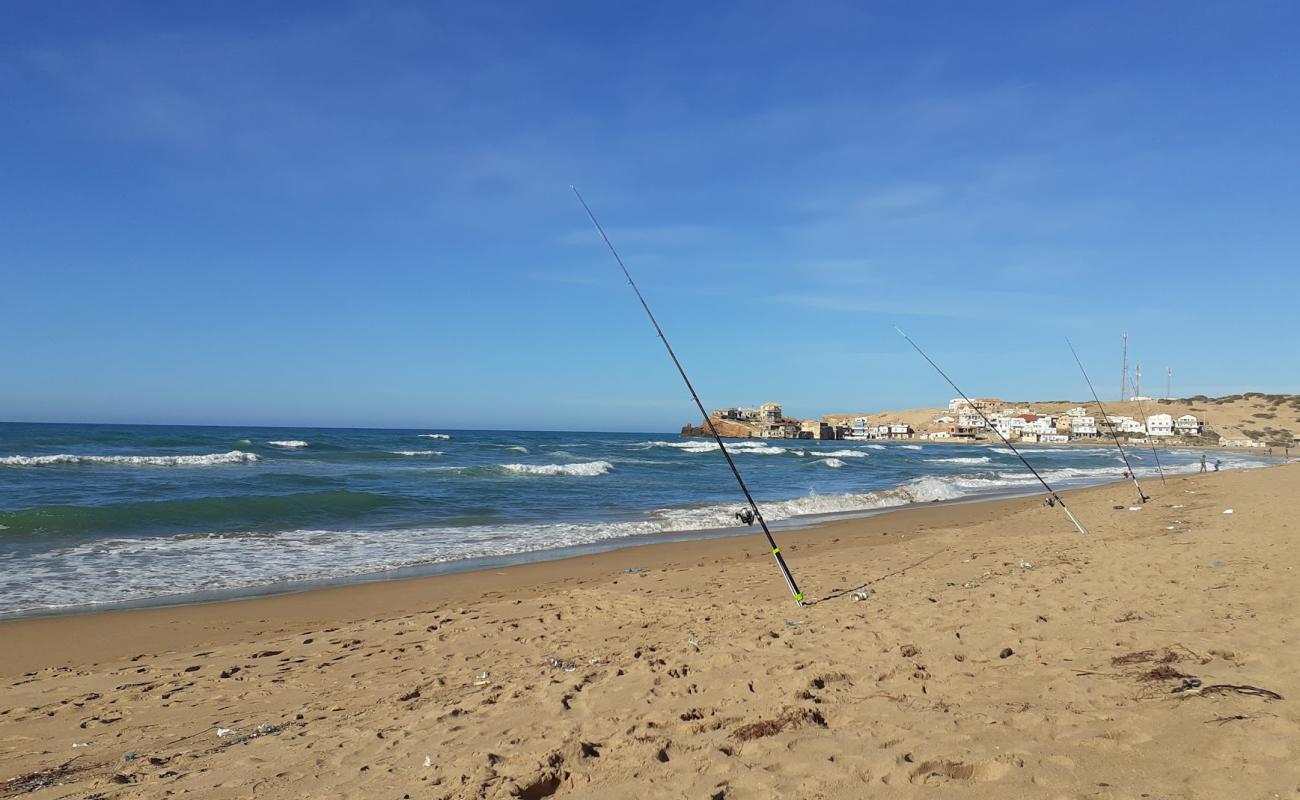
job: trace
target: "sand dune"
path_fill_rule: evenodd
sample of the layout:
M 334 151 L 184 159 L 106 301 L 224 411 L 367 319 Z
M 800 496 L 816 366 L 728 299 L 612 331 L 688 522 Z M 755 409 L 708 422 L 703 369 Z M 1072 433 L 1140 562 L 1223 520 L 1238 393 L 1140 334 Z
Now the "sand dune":
M 799 610 L 790 601 L 758 537 L 658 545 L 494 572 L 360 586 L 233 603 L 0 624 L 0 797 L 168 797 L 615 798 L 930 797 L 936 789 L 969 798 L 1294 797 L 1300 784 L 1300 672 L 1294 604 L 1300 553 L 1291 501 L 1300 486 L 1300 464 L 1269 469 L 1195 476 L 1148 486 L 1155 499 L 1131 512 L 1132 486 L 1112 485 L 1066 495 L 1092 532 L 1080 537 L 1059 512 L 1030 499 L 914 509 L 782 535 L 784 552 L 815 604 Z

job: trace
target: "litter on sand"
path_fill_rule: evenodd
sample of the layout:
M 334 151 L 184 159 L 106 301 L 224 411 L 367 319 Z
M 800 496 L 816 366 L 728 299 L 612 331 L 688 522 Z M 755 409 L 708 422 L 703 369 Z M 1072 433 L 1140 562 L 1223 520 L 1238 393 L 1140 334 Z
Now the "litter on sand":
M 1234 513 L 1234 510 L 1231 508 L 1225 509 L 1222 513 L 1226 515 L 1230 515 Z
M 633 574 L 639 573 L 645 570 L 643 567 L 630 567 L 623 570 L 624 573 Z
M 1128 510 L 1132 512 L 1138 511 L 1142 510 L 1141 509 L 1140 505 L 1139 507 L 1129 507 L 1129 509 Z
M 550 657 L 546 660 L 552 667 L 561 669 L 565 672 L 574 672 L 577 668 L 572 662 L 554 657 Z
M 233 729 L 217 727 L 217 735 L 219 738 L 223 738 L 227 736 L 235 734 L 237 732 Z
M 1022 558 L 1019 562 L 1019 566 L 1021 569 L 1028 570 L 1032 569 L 1034 565 L 1029 561 Z
M 432 761 L 431 756 L 426 755 L 423 764 L 424 767 L 431 767 L 433 762 Z
M 487 685 L 490 681 L 490 672 L 484 671 L 479 674 L 478 679 L 472 684 L 476 686 Z
M 870 596 L 870 590 L 862 589 L 864 590 L 857 590 L 852 593 L 853 602 L 860 602 L 867 601 Z

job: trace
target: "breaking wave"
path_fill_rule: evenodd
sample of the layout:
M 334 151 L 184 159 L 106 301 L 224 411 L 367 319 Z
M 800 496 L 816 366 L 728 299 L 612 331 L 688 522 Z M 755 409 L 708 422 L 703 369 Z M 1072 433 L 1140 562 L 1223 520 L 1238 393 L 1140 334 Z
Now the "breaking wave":
M 922 446 L 918 445 L 902 445 L 899 449 L 916 450 L 923 450 Z
M 838 468 L 846 466 L 846 462 L 838 458 L 825 458 L 823 459 L 819 459 L 813 463 L 825 464 L 827 467 Z
M 978 457 L 959 457 L 926 459 L 927 462 L 936 463 L 971 464 L 979 464 L 990 463 L 991 459 L 985 455 Z
M 645 449 L 657 447 L 675 448 L 687 453 L 702 453 L 715 451 L 719 449 L 717 442 L 707 441 L 692 441 L 680 442 L 658 441 L 647 441 L 632 446 L 638 449 Z M 787 448 L 774 446 L 765 441 L 756 441 L 742 440 L 727 443 L 726 448 L 733 453 L 743 453 L 763 455 L 780 455 L 788 452 Z
M 42 456 L 24 456 L 20 455 L 0 457 L 0 465 L 24 467 L 68 465 L 111 464 L 134 466 L 206 466 L 211 465 L 255 462 L 260 459 L 257 455 L 237 450 L 225 453 L 198 455 L 123 456 L 62 454 Z
M 310 446 L 308 442 L 300 440 L 275 440 L 273 441 L 268 441 L 267 444 L 273 446 L 287 448 L 302 448 Z
M 599 461 L 570 464 L 549 464 L 541 465 L 519 464 L 505 464 L 500 467 L 506 471 L 523 474 L 551 476 L 596 476 L 608 473 L 613 467 L 609 461 Z
M 447 434 L 437 433 L 427 433 L 423 434 L 418 434 L 418 436 L 422 438 L 439 439 L 446 440 L 451 438 L 451 436 Z
M 868 454 L 860 450 L 853 450 L 844 449 L 817 453 L 815 454 L 833 458 L 867 458 Z
M 412 457 L 425 456 L 440 456 L 445 454 L 441 451 L 431 450 L 420 451 L 405 450 L 401 451 L 388 451 L 395 455 Z

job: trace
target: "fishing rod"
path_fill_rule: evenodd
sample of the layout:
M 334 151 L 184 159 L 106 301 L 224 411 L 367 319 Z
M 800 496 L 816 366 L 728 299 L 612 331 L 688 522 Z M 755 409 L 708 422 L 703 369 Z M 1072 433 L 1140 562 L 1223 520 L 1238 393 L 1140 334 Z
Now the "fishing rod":
M 1161 464 L 1155 444 L 1155 438 L 1151 436 L 1148 429 L 1147 437 L 1163 486 L 1167 485 L 1165 473 Z M 1144 425 L 1149 425 L 1149 419 L 1146 414 L 1143 400 L 1139 399 L 1137 400 L 1139 411 L 1143 418 Z M 1135 396 L 1140 398 L 1140 394 Z
M 1033 475 L 1044 487 L 1048 494 L 1047 505 L 1059 505 L 1082 535 L 1088 533 L 1069 509 L 1064 501 L 1029 462 L 996 427 L 992 425 L 981 409 L 976 406 L 935 362 L 905 333 L 898 326 L 894 326 L 896 331 L 928 362 L 978 415 L 987 427 L 995 432 L 1001 440 L 1020 460 Z
M 1128 470 L 1128 474 L 1138 491 L 1141 503 L 1145 503 L 1149 498 L 1144 492 L 1137 479 L 1134 471 L 1116 432 L 1114 426 L 1109 420 L 1105 410 L 1075 349 L 1067 336 L 1066 341 L 1093 395 L 1102 416 L 1103 422 L 1109 429 L 1116 446 Z
M 572 190 L 631 286 L 686 386 L 710 433 L 717 444 L 749 505 L 753 520 L 760 525 L 783 577 L 797 605 L 802 606 L 804 602 L 804 595 L 799 589 L 761 512 L 732 457 L 681 364 L 646 301 L 600 223 L 576 187 L 571 185 Z M 748 525 L 751 521 L 750 513 L 737 516 Z

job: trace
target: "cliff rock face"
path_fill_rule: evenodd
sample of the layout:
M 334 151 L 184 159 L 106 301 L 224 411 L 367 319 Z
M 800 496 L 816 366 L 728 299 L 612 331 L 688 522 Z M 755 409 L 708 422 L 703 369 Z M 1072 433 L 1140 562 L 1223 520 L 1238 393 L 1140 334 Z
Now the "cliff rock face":
M 727 438 L 750 438 L 758 434 L 757 428 L 734 420 L 723 420 L 715 416 L 710 417 L 720 436 Z M 688 425 L 682 426 L 681 437 L 710 437 L 711 435 L 707 427 L 702 424 L 698 425 Z

